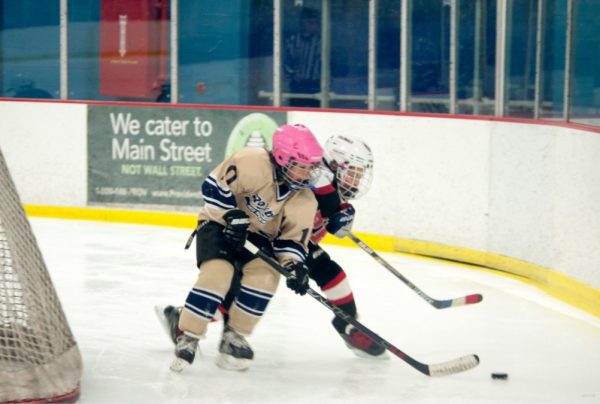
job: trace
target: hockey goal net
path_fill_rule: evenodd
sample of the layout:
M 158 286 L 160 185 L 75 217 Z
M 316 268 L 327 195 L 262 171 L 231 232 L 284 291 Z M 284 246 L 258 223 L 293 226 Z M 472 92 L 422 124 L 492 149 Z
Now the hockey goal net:
M 0 402 L 75 402 L 79 395 L 79 385 L 82 367 L 80 353 L 72 334 L 28 221 L 0 149 Z

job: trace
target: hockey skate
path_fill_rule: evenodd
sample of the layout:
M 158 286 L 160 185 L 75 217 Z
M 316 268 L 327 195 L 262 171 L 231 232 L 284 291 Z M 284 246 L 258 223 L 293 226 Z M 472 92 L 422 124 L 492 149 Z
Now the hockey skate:
M 198 345 L 199 340 L 197 337 L 183 333 L 177 337 L 175 351 L 175 358 L 172 363 L 170 367 L 171 370 L 178 373 L 182 371 L 193 363 Z
M 349 324 L 345 327 L 345 332 L 339 334 L 345 342 L 348 348 L 358 357 L 370 359 L 390 359 L 384 346 L 377 343 L 367 335 L 361 331 Z
M 253 360 L 254 354 L 252 349 L 244 337 L 225 324 L 222 339 L 219 346 L 219 350 L 220 354 L 216 360 L 216 364 L 223 369 L 242 371 L 248 369 L 252 360 Z
M 156 314 L 160 322 L 168 336 L 171 341 L 175 344 L 177 343 L 177 339 L 182 333 L 178 326 L 180 314 L 183 307 L 177 307 L 170 305 L 165 307 L 156 305 L 154 308 Z

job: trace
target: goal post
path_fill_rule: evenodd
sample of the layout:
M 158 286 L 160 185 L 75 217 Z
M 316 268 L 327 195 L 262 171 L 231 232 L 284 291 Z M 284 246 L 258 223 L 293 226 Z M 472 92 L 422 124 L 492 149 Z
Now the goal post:
M 30 226 L 10 175 L 1 150 L 0 151 L 0 402 L 74 402 L 78 399 L 82 365 L 81 356 Z

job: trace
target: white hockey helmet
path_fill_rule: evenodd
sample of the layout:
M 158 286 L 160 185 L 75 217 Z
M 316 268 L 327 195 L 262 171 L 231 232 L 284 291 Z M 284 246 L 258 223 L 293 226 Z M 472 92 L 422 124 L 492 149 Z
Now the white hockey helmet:
M 345 201 L 358 198 L 366 193 L 369 189 L 371 185 L 373 177 L 373 165 L 374 161 L 373 154 L 369 146 L 365 142 L 358 138 L 344 135 L 334 135 L 327 140 L 325 144 L 325 153 L 324 157 L 325 161 L 335 174 L 336 178 L 338 192 L 341 198 Z

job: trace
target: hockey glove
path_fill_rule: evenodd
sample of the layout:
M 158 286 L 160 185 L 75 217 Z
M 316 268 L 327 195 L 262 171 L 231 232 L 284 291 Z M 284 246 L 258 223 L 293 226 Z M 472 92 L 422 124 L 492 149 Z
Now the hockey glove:
M 248 229 L 250 222 L 248 215 L 240 209 L 231 209 L 222 217 L 225 221 L 225 226 L 223 231 L 225 240 L 235 249 L 239 250 L 243 247 L 248 235 Z
M 346 203 L 341 205 L 341 209 L 330 216 L 326 229 L 330 233 L 339 238 L 343 238 L 347 236 L 350 232 L 352 227 L 354 218 L 355 210 L 351 204 Z
M 308 283 L 309 281 L 309 270 L 307 266 L 302 262 L 296 261 L 292 261 L 285 264 L 285 268 L 290 274 L 286 281 L 286 286 L 298 294 L 301 295 L 305 295 L 309 287 Z

